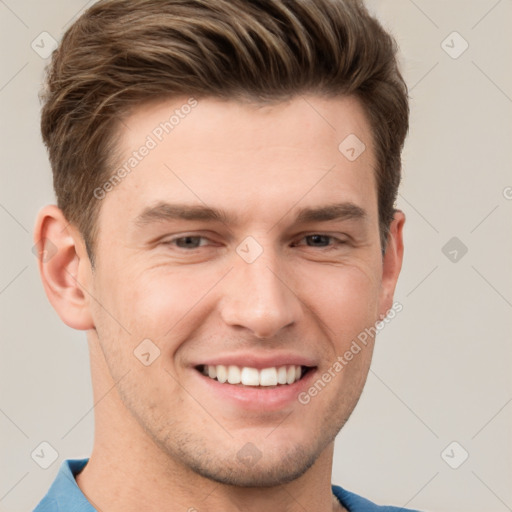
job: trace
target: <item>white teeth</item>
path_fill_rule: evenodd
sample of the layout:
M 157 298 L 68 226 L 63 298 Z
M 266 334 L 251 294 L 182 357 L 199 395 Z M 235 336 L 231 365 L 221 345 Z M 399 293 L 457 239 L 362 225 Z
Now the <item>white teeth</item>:
M 241 372 L 238 366 L 230 365 L 228 368 L 228 373 L 227 371 L 228 377 L 227 379 L 229 384 L 239 384 L 241 381 Z
M 287 382 L 287 370 L 286 366 L 282 366 L 281 368 L 280 366 L 277 372 L 277 380 L 278 384 L 286 384 Z
M 260 386 L 276 386 L 277 384 L 277 371 L 275 367 L 271 367 L 273 368 L 266 368 L 261 370 L 260 375 Z
M 259 375 L 259 371 L 254 368 L 244 367 L 241 372 L 241 384 L 248 386 L 259 386 L 260 380 Z
M 217 375 L 216 377 L 219 382 L 224 383 L 226 382 L 227 378 L 227 371 L 226 366 L 222 365 L 218 365 L 216 367 L 216 371 Z
M 250 367 L 240 367 L 233 365 L 226 366 L 222 365 L 211 366 L 205 365 L 202 369 L 203 374 L 222 383 L 237 384 L 241 384 L 247 386 L 265 386 L 263 387 L 292 384 L 300 379 L 302 374 L 302 370 L 301 366 L 295 365 L 265 368 L 260 370 Z

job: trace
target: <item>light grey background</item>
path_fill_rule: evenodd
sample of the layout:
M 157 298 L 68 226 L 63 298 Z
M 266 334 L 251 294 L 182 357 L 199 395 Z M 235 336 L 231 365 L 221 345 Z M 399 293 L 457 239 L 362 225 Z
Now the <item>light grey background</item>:
M 380 334 L 371 371 L 359 405 L 337 441 L 332 481 L 378 502 L 441 512 L 512 511 L 512 345 L 511 340 L 512 314 L 512 78 L 510 60 L 512 53 L 512 0 L 371 0 L 368 4 L 398 40 L 411 98 L 411 131 L 404 154 L 404 178 L 398 205 L 407 214 L 405 263 L 396 296 L 404 309 Z M 46 60 L 30 47 L 34 40 L 42 53 L 41 33 L 45 31 L 58 40 L 75 16 L 90 4 L 79 0 L 22 1 L 0 0 L 0 28 L 2 64 L 0 69 L 1 159 L 0 216 L 2 243 L 0 266 L 1 362 L 0 430 L 1 434 L 0 511 L 18 512 L 31 510 L 47 490 L 64 458 L 89 457 L 93 439 L 93 405 L 85 334 L 71 330 L 61 322 L 49 304 L 41 286 L 32 247 L 32 229 L 37 211 L 47 202 L 54 202 L 49 164 L 39 135 L 39 105 L 37 94 Z M 30 455 L 45 440 L 58 452 L 58 459 L 47 469 L 40 468 Z M 466 450 L 470 457 L 457 469 L 450 468 L 461 461 Z M 454 245 L 442 250 L 451 237 L 458 237 Z M 469 250 L 463 256 L 461 243 Z

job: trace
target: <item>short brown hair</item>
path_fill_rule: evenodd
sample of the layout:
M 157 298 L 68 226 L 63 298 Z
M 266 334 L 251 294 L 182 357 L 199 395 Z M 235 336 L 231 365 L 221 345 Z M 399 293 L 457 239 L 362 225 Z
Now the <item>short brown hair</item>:
M 330 96 L 351 95 L 360 99 L 372 128 L 377 165 L 376 174 L 381 241 L 384 248 L 389 225 L 392 220 L 401 171 L 401 152 L 408 127 L 409 111 L 406 86 L 397 66 L 395 41 L 368 12 L 360 0 L 102 0 L 92 6 L 67 30 L 49 65 L 45 87 L 41 95 L 43 102 L 41 126 L 43 138 L 49 152 L 58 204 L 68 221 L 76 225 L 83 237 L 92 263 L 96 225 L 101 203 L 92 193 L 113 173 L 116 131 L 120 120 L 134 108 L 149 100 L 183 95 L 274 102 L 309 92 Z

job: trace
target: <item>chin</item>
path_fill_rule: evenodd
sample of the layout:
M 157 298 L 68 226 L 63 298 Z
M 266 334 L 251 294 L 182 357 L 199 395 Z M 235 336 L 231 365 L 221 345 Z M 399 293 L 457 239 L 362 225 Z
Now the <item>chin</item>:
M 273 454 L 269 456 L 262 452 L 256 452 L 256 448 L 248 443 L 246 447 L 253 447 L 246 450 L 247 454 L 241 457 L 237 454 L 230 458 L 211 459 L 199 458 L 188 461 L 188 466 L 197 474 L 207 479 L 226 485 L 247 488 L 256 487 L 261 488 L 278 486 L 290 482 L 299 478 L 311 468 L 320 454 L 316 451 L 307 451 L 300 447 L 295 447 L 293 451 L 282 454 Z M 250 450 L 254 450 L 253 458 L 250 457 Z

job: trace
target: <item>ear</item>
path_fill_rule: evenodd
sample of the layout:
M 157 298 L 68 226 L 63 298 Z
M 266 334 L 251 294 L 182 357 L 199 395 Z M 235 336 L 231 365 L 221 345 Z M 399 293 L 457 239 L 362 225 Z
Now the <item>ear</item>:
M 37 252 L 39 271 L 46 294 L 51 304 L 65 324 L 75 329 L 86 330 L 94 328 L 90 307 L 90 296 L 87 290 L 91 290 L 92 270 L 83 239 L 78 230 L 67 221 L 62 212 L 56 205 L 47 205 L 38 214 L 34 231 L 34 252 Z
M 379 311 L 382 319 L 387 314 L 388 310 L 392 307 L 395 288 L 400 272 L 402 264 L 404 247 L 403 246 L 403 227 L 405 223 L 405 215 L 401 210 L 396 210 L 389 229 L 386 248 L 383 259 L 380 300 Z

